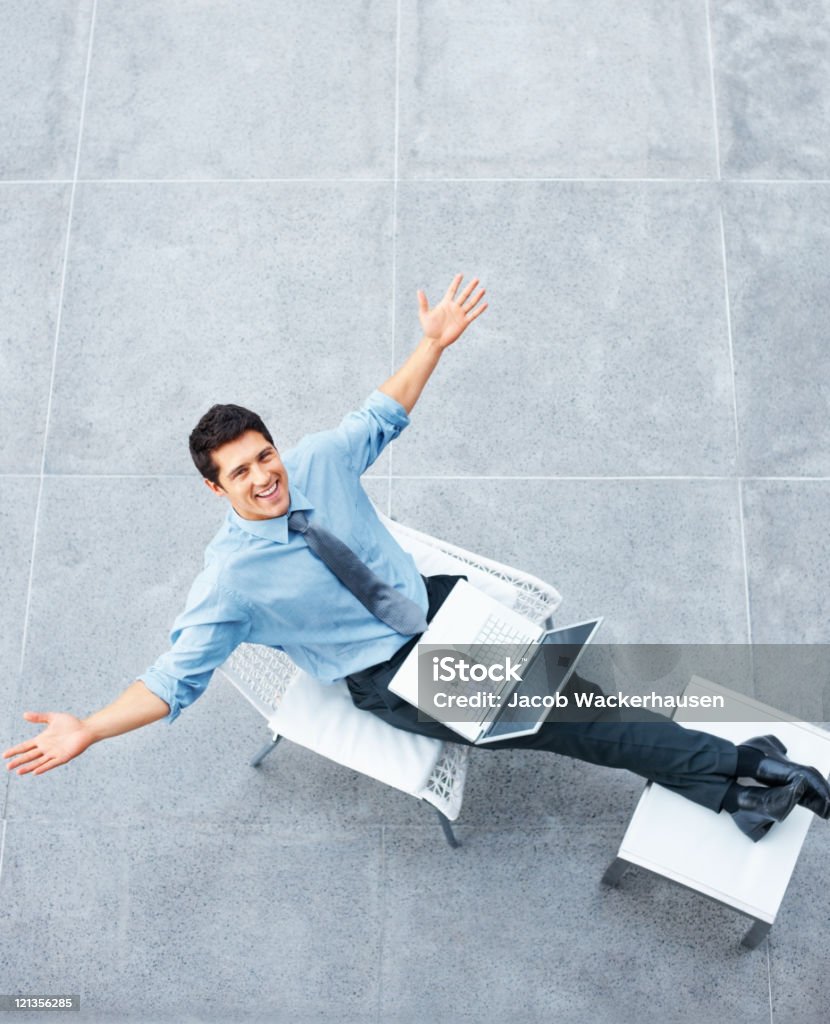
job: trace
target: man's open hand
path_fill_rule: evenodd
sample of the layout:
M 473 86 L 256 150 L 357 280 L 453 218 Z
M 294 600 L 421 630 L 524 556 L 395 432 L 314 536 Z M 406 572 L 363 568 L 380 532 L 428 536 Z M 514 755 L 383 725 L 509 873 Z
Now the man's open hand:
M 38 775 L 67 762 L 85 751 L 94 741 L 94 737 L 82 721 L 69 713 L 53 712 L 23 712 L 27 721 L 47 723 L 47 727 L 35 737 L 3 752 L 2 758 L 17 757 L 7 764 L 7 770 L 21 767 L 17 774 L 22 775 L 32 771 Z
M 469 324 L 487 308 L 487 303 L 477 306 L 486 291 L 482 287 L 474 298 L 469 298 L 479 279 L 475 278 L 466 287 L 457 300 L 455 294 L 463 278 L 463 274 L 457 274 L 439 304 L 430 309 L 424 291 L 418 289 L 419 308 L 419 318 L 425 336 L 435 341 L 443 349 L 452 344 L 463 332 Z

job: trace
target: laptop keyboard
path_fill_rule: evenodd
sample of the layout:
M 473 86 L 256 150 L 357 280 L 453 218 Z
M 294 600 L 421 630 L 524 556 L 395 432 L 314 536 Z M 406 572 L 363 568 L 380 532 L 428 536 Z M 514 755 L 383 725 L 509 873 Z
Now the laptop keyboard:
M 468 655 L 477 662 L 488 666 L 497 662 L 503 665 L 508 657 L 514 666 L 521 664 L 521 660 L 536 640 L 536 636 L 509 624 L 495 612 L 489 615 L 473 641 L 466 644 L 453 643 L 453 649 Z M 500 695 L 514 683 L 510 680 L 496 682 L 486 679 L 480 682 L 468 681 L 458 681 L 454 685 L 455 692 L 471 695 L 484 691 Z M 483 722 L 491 715 L 492 709 L 484 708 L 479 721 Z

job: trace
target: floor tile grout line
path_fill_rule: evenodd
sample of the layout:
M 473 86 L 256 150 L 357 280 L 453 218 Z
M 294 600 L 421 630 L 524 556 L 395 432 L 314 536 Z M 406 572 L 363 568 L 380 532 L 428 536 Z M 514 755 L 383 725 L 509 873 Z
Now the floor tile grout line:
M 386 828 L 382 822 L 380 828 L 380 889 L 378 957 L 377 1014 L 378 1024 L 382 1024 L 383 990 L 383 969 L 385 934 L 386 898 Z
M 452 481 L 480 480 L 485 481 L 605 481 L 627 480 L 634 481 L 732 481 L 738 479 L 743 480 L 798 481 L 829 482 L 830 477 L 737 477 L 733 475 L 643 475 L 630 474 L 606 475 L 534 474 L 520 475 L 438 474 L 394 474 L 393 479 L 399 480 Z
M 732 387 L 731 392 L 732 399 L 736 465 L 739 466 L 741 457 L 736 375 L 735 371 L 734 342 L 731 318 L 731 305 L 730 301 L 727 253 L 725 235 L 725 228 L 722 205 L 719 204 L 719 223 L 724 291 L 724 306 L 726 318 L 727 338 Z
M 746 537 L 742 482 L 738 479 L 737 483 L 738 505 L 739 521 L 743 569 L 747 634 L 747 641 L 751 652 L 753 648 L 752 643 L 752 626 L 750 592 L 748 576 L 748 563 L 746 545 Z M 754 678 L 754 663 L 750 654 L 750 666 L 751 678 Z
M 370 185 L 391 184 L 395 179 L 391 177 L 361 178 L 344 177 L 286 177 L 282 178 L 122 178 L 118 179 L 98 178 L 79 178 L 79 184 L 136 184 L 173 185 L 226 184 L 239 185 L 276 184 L 280 183 L 289 184 L 365 184 Z
M 724 287 L 724 298 L 732 391 L 736 464 L 740 465 L 741 455 L 736 376 L 729 290 L 728 265 L 725 236 L 725 229 L 722 204 L 719 202 L 719 219 Z M 751 605 L 746 544 L 746 528 L 744 512 L 743 493 L 744 480 L 739 474 L 736 479 L 744 591 L 747 634 L 747 641 L 752 652 L 752 632 Z M 751 660 L 750 670 L 754 679 L 754 667 Z
M 395 371 L 396 298 L 396 273 L 398 190 L 399 132 L 399 111 L 400 97 L 399 86 L 401 19 L 401 11 L 400 0 L 396 2 L 395 76 L 393 171 L 392 235 L 392 276 L 390 354 L 390 377 Z M 394 454 L 394 446 L 389 446 L 387 465 L 387 490 L 386 511 L 387 517 L 392 518 L 392 473 Z
M 727 183 L 731 185 L 830 185 L 830 179 L 785 178 L 775 179 L 735 178 L 625 178 L 603 177 L 586 178 L 572 177 L 489 177 L 467 178 L 451 177 L 437 178 L 397 178 L 402 184 L 487 183 L 497 182 L 510 183 L 566 183 L 589 184 L 714 184 Z M 393 182 L 394 178 L 296 178 L 198 178 L 194 179 L 132 178 L 78 178 L 76 182 L 70 179 L 18 179 L 0 180 L 0 186 L 88 184 L 172 184 L 192 185 L 205 184 L 244 184 L 300 183 L 321 184 L 332 183 L 347 184 L 387 184 Z
M 62 316 L 72 223 L 77 186 L 87 93 L 97 9 L 97 0 L 93 0 L 83 87 L 72 184 L 71 188 L 56 317 L 49 388 L 44 428 L 38 491 L 35 507 L 28 583 L 24 614 L 18 673 L 22 675 L 28 632 L 39 523 L 44 481 L 47 445 L 53 398 L 59 337 L 62 323 Z
M 707 34 L 708 56 L 710 75 L 710 84 L 712 107 L 714 142 L 717 176 L 718 183 L 722 180 L 721 163 L 719 141 L 719 126 L 716 95 L 716 88 L 714 66 L 714 50 L 712 34 L 709 0 L 705 0 L 705 15 Z
M 72 179 L 64 179 L 59 178 L 55 179 L 18 179 L 0 180 L 0 186 L 5 185 L 17 186 L 30 185 L 72 185 Z
M 770 1024 L 774 1024 L 772 989 L 771 972 L 771 957 L 769 935 L 767 935 L 766 942 L 766 955 L 767 969 L 768 991 L 769 1004 Z
M 779 482 L 815 482 L 826 483 L 830 482 L 830 477 L 743 476 L 729 475 L 643 475 L 630 474 L 604 475 L 533 474 L 523 475 L 425 474 L 394 474 L 392 479 L 401 480 L 447 481 L 587 481 L 679 481 L 700 482 L 704 481 Z M 366 479 L 374 479 L 370 476 Z
M 399 163 L 400 45 L 401 31 L 401 0 L 396 1 L 395 78 L 393 184 L 392 233 L 392 278 L 390 351 L 390 377 L 395 371 L 396 298 L 397 246 L 398 185 Z M 383 970 L 385 935 L 386 891 L 385 825 L 381 822 L 380 835 L 380 891 L 378 951 L 376 1020 L 380 1024 L 383 1004 Z M 394 445 L 389 445 L 388 450 L 386 515 L 392 519 L 392 476 Z
M 0 885 L 2 882 L 2 875 L 4 858 L 6 834 L 7 820 L 5 814 L 5 807 L 1 824 L 2 826 L 2 832 L 0 832 Z
M 830 476 L 724 475 L 720 474 L 706 475 L 645 475 L 627 474 L 607 475 L 531 474 L 524 475 L 436 474 L 409 474 L 388 472 L 384 474 L 365 474 L 363 479 L 370 481 L 403 480 L 446 481 L 592 481 L 687 481 L 691 482 L 714 481 L 739 481 L 743 483 L 763 482 L 782 483 L 830 483 Z M 129 474 L 44 472 L 42 476 L 46 479 L 78 480 L 115 479 L 156 480 L 196 480 L 192 473 L 143 473 Z M 0 480 L 31 479 L 40 480 L 41 474 L 34 473 L 0 473 Z

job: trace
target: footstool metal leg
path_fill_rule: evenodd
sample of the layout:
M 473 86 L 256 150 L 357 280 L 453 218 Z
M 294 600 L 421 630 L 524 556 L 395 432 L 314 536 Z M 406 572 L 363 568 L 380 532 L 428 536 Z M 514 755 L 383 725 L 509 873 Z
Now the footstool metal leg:
M 768 934 L 772 924 L 756 919 L 751 927 L 743 938 L 741 945 L 747 948 L 752 949 L 756 948 Z
M 610 886 L 616 886 L 630 865 L 626 860 L 616 857 L 606 870 L 601 880 L 601 883 Z
M 435 808 L 436 812 L 438 815 L 446 840 L 452 848 L 456 848 L 460 846 L 459 842 L 456 838 L 452 829 L 450 820 L 437 808 Z
M 261 749 L 249 763 L 250 765 L 255 767 L 259 765 L 264 759 L 275 747 L 282 737 L 277 735 L 263 747 Z

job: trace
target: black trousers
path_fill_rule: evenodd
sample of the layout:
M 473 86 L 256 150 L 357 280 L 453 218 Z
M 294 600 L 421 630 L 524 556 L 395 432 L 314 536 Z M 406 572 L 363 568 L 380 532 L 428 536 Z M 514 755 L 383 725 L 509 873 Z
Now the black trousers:
M 694 802 L 718 812 L 729 785 L 734 782 L 737 764 L 737 747 L 729 741 L 705 732 L 686 728 L 658 714 L 641 709 L 622 709 L 589 710 L 584 720 L 570 721 L 547 720 L 536 734 L 485 744 L 476 748 L 487 750 L 527 748 L 549 751 L 595 764 L 624 769 L 660 784 Z M 376 715 L 397 728 L 455 743 L 473 745 L 436 720 L 426 719 L 415 707 L 388 690 L 388 683 L 421 636 L 412 638 L 389 660 L 347 677 L 347 683 L 355 705 Z M 429 598 L 428 621 L 432 618 L 460 576 L 433 576 L 425 579 Z M 592 690 L 602 693 L 598 686 L 574 674 L 568 684 L 571 691 Z

